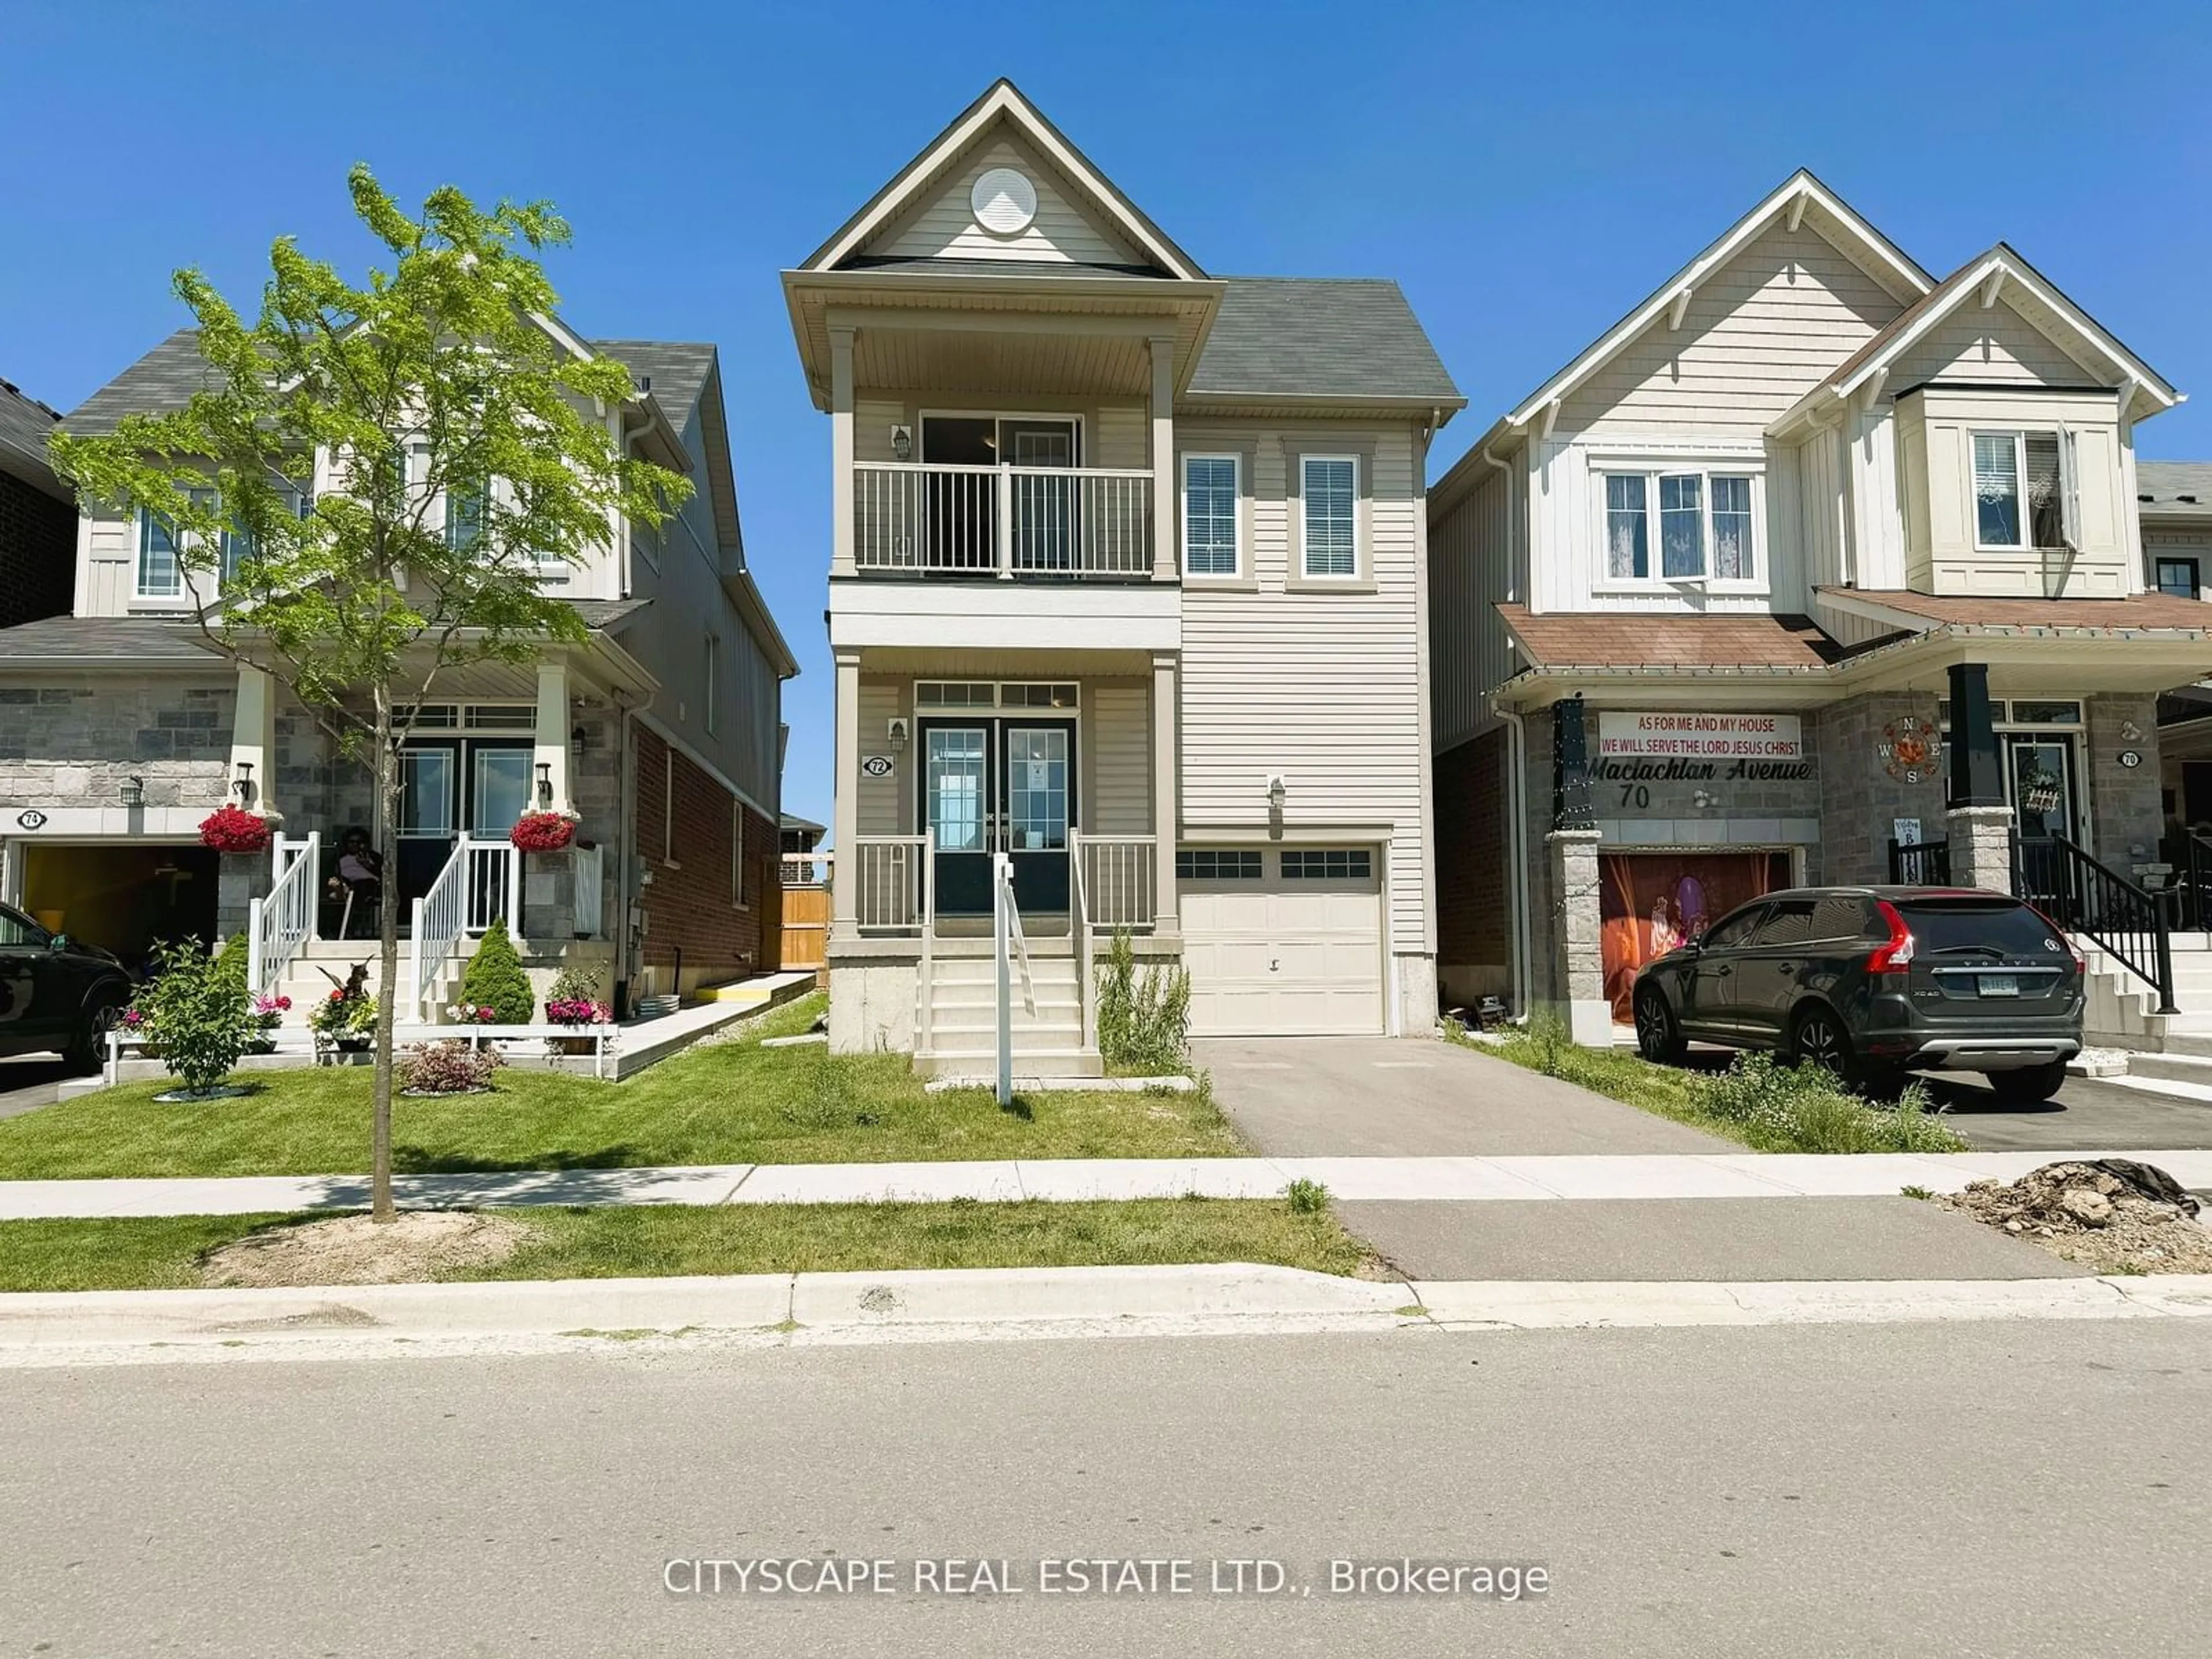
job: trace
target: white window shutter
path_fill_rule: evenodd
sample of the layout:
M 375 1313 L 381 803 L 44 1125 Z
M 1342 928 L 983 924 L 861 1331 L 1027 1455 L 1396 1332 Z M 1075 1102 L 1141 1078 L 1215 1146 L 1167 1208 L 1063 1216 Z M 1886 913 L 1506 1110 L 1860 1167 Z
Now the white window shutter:
M 2080 495 L 2080 472 L 2077 453 L 2077 433 L 2071 428 L 2061 428 L 2059 447 L 2060 484 L 2062 504 L 2062 536 L 2068 548 L 2077 553 L 2083 550 L 2082 519 Z

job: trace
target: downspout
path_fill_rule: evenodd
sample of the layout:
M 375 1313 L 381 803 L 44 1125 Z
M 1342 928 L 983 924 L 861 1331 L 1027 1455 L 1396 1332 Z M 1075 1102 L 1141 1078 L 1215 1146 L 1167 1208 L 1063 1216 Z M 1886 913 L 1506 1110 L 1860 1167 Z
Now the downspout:
M 633 730 L 635 714 L 624 694 L 618 690 L 612 694 L 618 715 L 615 722 L 618 775 L 618 819 L 622 830 L 622 842 L 617 861 L 617 902 L 612 934 L 617 946 L 615 994 L 618 1015 L 628 1016 L 634 1000 L 630 994 L 635 960 L 631 939 L 630 919 L 635 895 L 635 874 L 642 855 L 638 847 Z

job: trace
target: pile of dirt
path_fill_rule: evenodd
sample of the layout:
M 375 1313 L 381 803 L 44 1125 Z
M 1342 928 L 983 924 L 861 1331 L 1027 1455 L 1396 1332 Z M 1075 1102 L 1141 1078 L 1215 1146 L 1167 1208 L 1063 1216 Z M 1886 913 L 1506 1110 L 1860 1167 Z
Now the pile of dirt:
M 2058 1162 L 2043 1166 L 2009 1184 L 1985 1179 L 1936 1201 L 2102 1273 L 2212 1273 L 2212 1231 L 2199 1219 L 2199 1204 L 2164 1170 L 2128 1159 Z
M 259 1231 L 210 1253 L 203 1266 L 204 1282 L 211 1287 L 283 1287 L 427 1282 L 453 1271 L 495 1265 L 506 1260 L 537 1236 L 537 1230 L 508 1218 L 471 1212 L 404 1212 L 390 1222 L 380 1224 L 361 1214 Z

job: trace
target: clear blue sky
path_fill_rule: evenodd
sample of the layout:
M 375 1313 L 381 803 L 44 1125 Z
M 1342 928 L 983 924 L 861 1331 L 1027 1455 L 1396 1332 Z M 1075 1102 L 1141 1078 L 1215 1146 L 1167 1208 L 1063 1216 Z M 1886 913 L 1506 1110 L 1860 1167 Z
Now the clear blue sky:
M 0 181 L 0 376 L 65 410 L 183 321 L 167 272 L 196 263 L 236 297 L 254 296 L 275 235 L 356 264 L 366 254 L 342 190 L 346 166 L 364 159 L 404 198 L 449 180 L 479 196 L 551 197 L 574 222 L 578 245 L 552 264 L 568 318 L 588 334 L 712 340 L 720 345 L 750 562 L 805 672 L 788 689 L 787 808 L 828 821 L 831 688 L 823 633 L 830 433 L 806 398 L 777 281 L 996 76 L 1007 73 L 1196 259 L 1221 274 L 1386 275 L 1401 280 L 1472 406 L 1439 440 L 1435 470 L 1797 166 L 1808 166 L 1937 274 L 2003 238 L 2197 400 L 2140 429 L 2144 456 L 2212 459 L 2212 6 L 2154 4 L 1759 6 L 1114 3 L 1075 7 L 790 5 L 389 0 L 373 5 L 0 0 L 0 98 L 10 151 Z

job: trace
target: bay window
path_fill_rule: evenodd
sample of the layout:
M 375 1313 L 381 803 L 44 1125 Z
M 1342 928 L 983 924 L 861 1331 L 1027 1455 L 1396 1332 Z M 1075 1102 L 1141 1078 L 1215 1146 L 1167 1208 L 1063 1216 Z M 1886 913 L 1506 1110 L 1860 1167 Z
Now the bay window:
M 1686 470 L 1632 471 L 1607 469 L 1601 473 L 1605 517 L 1605 580 L 1614 582 L 1710 580 L 1749 583 L 1757 578 L 1753 481 L 1749 474 Z M 1655 511 L 1658 559 L 1655 572 L 1652 556 Z

